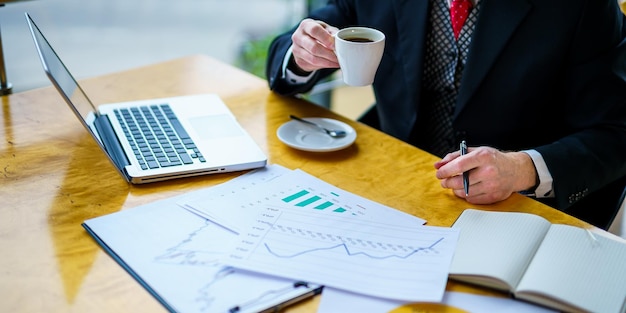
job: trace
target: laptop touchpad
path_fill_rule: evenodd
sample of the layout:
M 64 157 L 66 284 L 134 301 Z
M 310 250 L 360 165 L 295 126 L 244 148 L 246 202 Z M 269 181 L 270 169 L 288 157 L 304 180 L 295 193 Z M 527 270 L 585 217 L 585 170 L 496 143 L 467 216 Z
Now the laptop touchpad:
M 210 116 L 206 116 L 191 118 L 189 120 L 195 131 L 200 135 L 200 139 L 209 139 L 230 137 L 239 136 L 242 134 L 242 130 L 231 116 L 227 115 L 214 115 Z

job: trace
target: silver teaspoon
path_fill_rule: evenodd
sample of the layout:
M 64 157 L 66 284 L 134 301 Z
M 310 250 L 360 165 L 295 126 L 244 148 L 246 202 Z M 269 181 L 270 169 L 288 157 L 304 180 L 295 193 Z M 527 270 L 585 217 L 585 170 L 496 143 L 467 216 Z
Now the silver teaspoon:
M 330 136 L 334 138 L 339 138 L 343 137 L 347 135 L 347 132 L 343 130 L 336 130 L 328 129 L 316 123 L 306 120 L 303 119 L 293 115 L 290 115 L 290 118 L 306 124 L 312 125 L 323 131 Z

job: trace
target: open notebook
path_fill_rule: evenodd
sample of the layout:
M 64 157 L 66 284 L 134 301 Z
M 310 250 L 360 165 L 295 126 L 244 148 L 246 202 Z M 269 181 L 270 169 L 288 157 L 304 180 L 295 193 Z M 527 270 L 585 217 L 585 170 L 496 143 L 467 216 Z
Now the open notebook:
M 206 94 L 105 104 L 95 106 L 60 59 L 29 14 L 25 13 L 28 24 L 38 53 L 47 76 L 82 123 L 126 180 L 136 184 L 159 181 L 176 178 L 223 172 L 239 171 L 266 166 L 267 158 L 251 137 L 241 126 L 228 108 L 216 94 Z

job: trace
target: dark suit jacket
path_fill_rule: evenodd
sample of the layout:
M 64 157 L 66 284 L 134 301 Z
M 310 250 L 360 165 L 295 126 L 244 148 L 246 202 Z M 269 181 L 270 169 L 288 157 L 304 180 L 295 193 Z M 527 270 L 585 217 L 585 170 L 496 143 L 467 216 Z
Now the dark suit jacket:
M 472 145 L 486 145 L 505 150 L 535 149 L 542 154 L 554 179 L 555 198 L 549 204 L 604 228 L 609 227 L 605 223 L 613 218 L 616 195 L 601 194 L 600 190 L 612 183 L 611 193 L 622 193 L 626 182 L 626 43 L 622 43 L 626 26 L 615 0 L 482 0 L 481 9 L 475 29 L 454 115 L 453 126 L 458 139 L 465 139 Z M 377 128 L 393 136 L 411 143 L 411 132 L 420 115 L 421 82 L 429 0 L 337 0 L 311 14 L 311 18 L 322 20 L 339 28 L 357 25 L 377 28 L 386 34 L 386 48 L 373 85 L 376 98 Z M 270 47 L 267 70 L 270 88 L 278 93 L 289 95 L 308 91 L 320 79 L 330 74 L 332 70 L 320 70 L 311 82 L 298 86 L 290 85 L 281 78 L 281 64 L 291 41 L 290 32 L 276 38 Z

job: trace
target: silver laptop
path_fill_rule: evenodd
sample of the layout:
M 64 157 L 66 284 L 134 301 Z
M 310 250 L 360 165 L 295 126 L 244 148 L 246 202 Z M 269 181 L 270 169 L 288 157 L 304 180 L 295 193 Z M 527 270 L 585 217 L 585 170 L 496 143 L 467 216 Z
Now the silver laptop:
M 25 13 L 28 24 L 45 72 L 53 84 L 125 179 L 132 183 L 138 184 L 198 175 L 245 170 L 266 166 L 267 158 L 250 136 L 239 124 L 228 108 L 217 95 L 207 94 L 107 104 L 96 106 L 92 103 L 45 38 L 28 13 Z

